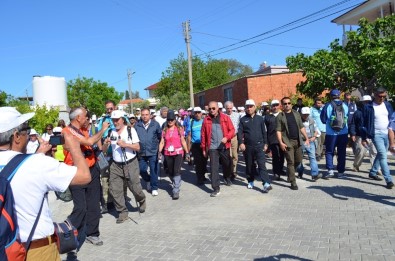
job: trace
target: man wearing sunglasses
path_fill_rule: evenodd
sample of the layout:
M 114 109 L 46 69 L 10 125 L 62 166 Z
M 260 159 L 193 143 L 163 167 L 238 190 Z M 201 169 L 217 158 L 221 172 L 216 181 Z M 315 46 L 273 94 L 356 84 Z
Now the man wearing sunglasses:
M 279 142 L 277 138 L 277 133 L 276 128 L 277 130 L 276 119 L 280 111 L 280 102 L 277 100 L 271 100 L 271 114 L 265 116 L 264 120 L 267 130 L 267 138 L 270 152 L 271 150 L 273 161 L 272 159 L 273 174 L 277 180 L 281 180 L 281 175 L 286 175 L 283 169 L 284 163 L 284 151 L 280 149 Z
M 296 169 L 302 162 L 302 145 L 303 143 L 302 134 L 305 140 L 304 145 L 309 147 L 309 140 L 304 126 L 301 119 L 300 113 L 299 113 L 292 109 L 292 105 L 291 101 L 289 97 L 285 97 L 281 99 L 283 111 L 278 114 L 276 123 L 277 127 L 277 136 L 281 150 L 284 151 L 287 162 L 288 177 L 291 184 L 291 190 L 298 190 L 298 187 L 296 183 L 295 174 Z
M 54 227 L 49 207 L 46 193 L 50 191 L 57 191 L 62 192 L 66 190 L 69 185 L 85 185 L 91 181 L 91 175 L 80 148 L 80 143 L 69 135 L 65 135 L 65 145 L 70 152 L 74 160 L 74 166 L 68 166 L 51 157 L 45 156 L 45 152 L 51 150 L 52 146 L 47 142 L 42 142 L 37 152 L 24 160 L 16 171 L 10 183 L 14 199 L 14 206 L 19 232 L 20 239 L 22 243 L 26 242 L 34 224 L 42 204 L 42 209 L 38 224 L 34 232 L 26 260 L 60 260 L 60 257 L 56 242 L 56 238 L 54 234 Z M 15 108 L 7 107 L 0 107 L 0 170 L 15 156 L 26 152 L 26 148 L 28 141 L 30 132 L 30 128 L 27 121 L 33 117 L 35 113 L 20 114 Z
M 364 130 L 362 133 L 362 143 L 366 148 L 367 144 L 367 139 L 371 139 L 377 151 L 376 157 L 374 161 L 373 166 L 369 173 L 369 178 L 379 181 L 382 179 L 376 175 L 380 167 L 381 167 L 382 174 L 387 184 L 386 188 L 390 189 L 394 186 L 389 169 L 387 158 L 387 153 L 389 145 L 388 130 L 392 132 L 395 127 L 393 123 L 390 124 L 390 119 L 393 113 L 393 109 L 390 103 L 385 100 L 387 96 L 387 90 L 380 86 L 374 93 L 374 100 L 363 107 L 363 120 Z
M 205 117 L 203 123 L 201 131 L 201 146 L 204 157 L 210 156 L 210 162 L 211 178 L 213 191 L 210 196 L 215 197 L 220 194 L 219 165 L 220 159 L 222 164 L 224 180 L 227 186 L 233 185 L 230 179 L 232 170 L 231 167 L 232 164 L 230 155 L 231 139 L 235 136 L 235 131 L 231 119 L 225 114 L 219 111 L 218 103 L 212 100 L 209 104 L 209 116 Z

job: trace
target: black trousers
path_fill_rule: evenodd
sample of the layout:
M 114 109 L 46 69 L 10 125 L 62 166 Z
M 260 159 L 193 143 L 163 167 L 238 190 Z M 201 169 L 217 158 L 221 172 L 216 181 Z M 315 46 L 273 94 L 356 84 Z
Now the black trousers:
M 223 175 L 224 179 L 229 178 L 231 178 L 230 177 L 232 173 L 232 163 L 230 155 L 230 149 L 212 149 L 214 150 L 209 150 L 210 162 L 211 175 L 212 187 L 215 190 L 220 190 L 219 168 L 220 159 L 222 165 Z
M 279 144 L 271 144 L 269 147 L 269 148 L 272 153 L 272 160 L 273 174 L 281 175 L 285 175 L 285 173 L 283 170 L 285 159 L 284 153 L 280 148 Z
M 199 143 L 192 143 L 191 149 L 192 155 L 194 158 L 195 169 L 197 177 L 197 182 L 204 182 L 205 178 L 205 174 L 207 169 L 206 164 L 207 166 L 207 158 L 203 156 L 203 152 L 201 148 Z
M 100 178 L 100 172 L 99 168 L 96 163 L 94 166 L 90 168 L 90 171 L 92 179 L 88 185 L 82 186 L 78 185 L 70 186 L 70 190 L 73 198 L 73 202 L 74 206 L 72 211 L 68 218 L 78 231 L 79 249 L 85 240 L 86 236 L 100 236 L 99 227 L 99 223 L 101 215 L 100 212 L 100 195 L 101 191 Z
M 266 160 L 265 154 L 263 150 L 262 144 L 255 146 L 250 145 L 246 145 L 246 150 L 245 148 L 244 154 L 246 165 L 246 174 L 248 182 L 250 182 L 254 181 L 255 177 L 254 176 L 254 167 L 255 169 L 254 161 L 256 161 L 258 166 L 258 171 L 263 183 L 267 182 L 270 183 L 270 178 L 269 178 L 265 164 L 265 160 Z

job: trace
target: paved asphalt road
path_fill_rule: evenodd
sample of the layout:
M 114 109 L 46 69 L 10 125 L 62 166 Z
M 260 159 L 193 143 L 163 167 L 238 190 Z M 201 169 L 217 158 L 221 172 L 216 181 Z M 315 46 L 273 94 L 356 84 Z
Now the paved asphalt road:
M 161 177 L 159 196 L 153 197 L 145 191 L 147 196 L 147 212 L 139 215 L 133 198 L 130 203 L 130 220 L 122 224 L 116 224 L 115 213 L 104 214 L 100 223 L 101 238 L 105 241 L 103 246 L 95 246 L 85 243 L 78 255 L 78 260 L 254 260 L 395 260 L 395 189 L 387 190 L 384 181 L 375 181 L 368 178 L 369 163 L 366 158 L 359 173 L 352 171 L 352 154 L 349 150 L 347 158 L 347 179 L 321 180 L 312 183 L 307 166 L 303 179 L 298 181 L 299 191 L 292 191 L 285 180 L 273 182 L 273 190 L 263 195 L 261 182 L 255 182 L 256 187 L 252 190 L 247 189 L 244 173 L 244 162 L 240 162 L 239 167 L 240 176 L 232 187 L 221 186 L 221 195 L 215 199 L 210 197 L 211 187 L 208 181 L 204 187 L 196 187 L 195 182 L 195 172 L 187 165 L 183 164 L 183 181 L 179 200 L 175 201 L 171 199 L 169 178 Z M 55 221 L 63 221 L 71 211 L 72 203 L 65 203 L 59 200 L 51 192 L 50 203 Z M 320 160 L 319 165 L 320 169 L 324 169 L 326 160 Z M 390 159 L 390 168 L 394 170 L 394 160 Z M 270 159 L 266 166 L 271 169 Z

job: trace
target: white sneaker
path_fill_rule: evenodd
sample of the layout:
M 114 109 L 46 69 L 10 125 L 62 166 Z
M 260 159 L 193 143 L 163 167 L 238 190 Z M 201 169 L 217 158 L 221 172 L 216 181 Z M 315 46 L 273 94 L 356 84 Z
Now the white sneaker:
M 158 196 L 158 191 L 156 190 L 152 190 L 152 196 Z
M 252 189 L 254 186 L 254 182 L 249 182 L 247 186 L 248 189 Z
M 151 191 L 151 186 L 149 182 L 147 182 L 147 191 Z

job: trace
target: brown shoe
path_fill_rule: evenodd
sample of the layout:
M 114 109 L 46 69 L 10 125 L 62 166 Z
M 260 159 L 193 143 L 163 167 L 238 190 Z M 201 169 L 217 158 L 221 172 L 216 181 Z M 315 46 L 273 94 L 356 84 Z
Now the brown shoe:
M 146 209 L 146 200 L 144 199 L 143 201 L 139 202 L 139 211 L 140 213 L 144 213 Z
M 123 212 L 119 214 L 119 216 L 116 221 L 117 224 L 120 224 L 128 220 L 129 219 L 128 214 L 127 212 Z

